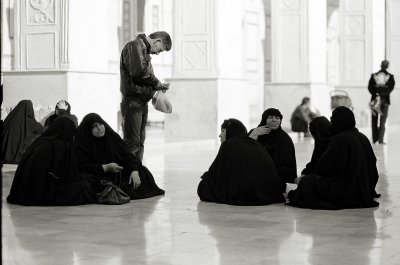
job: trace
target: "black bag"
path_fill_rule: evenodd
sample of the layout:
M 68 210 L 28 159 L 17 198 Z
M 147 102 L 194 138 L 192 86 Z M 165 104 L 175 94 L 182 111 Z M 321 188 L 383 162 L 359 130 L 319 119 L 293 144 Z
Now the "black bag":
M 116 185 L 113 182 L 109 181 L 101 180 L 101 185 L 105 187 L 104 188 L 101 192 L 96 194 L 98 204 L 117 205 L 125 204 L 130 202 L 130 196 L 128 195 Z M 121 177 L 120 173 L 117 176 Z

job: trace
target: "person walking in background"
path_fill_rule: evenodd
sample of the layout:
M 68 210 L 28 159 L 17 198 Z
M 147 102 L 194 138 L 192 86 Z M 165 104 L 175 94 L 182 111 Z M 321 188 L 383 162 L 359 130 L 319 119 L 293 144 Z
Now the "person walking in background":
M 147 36 L 144 34 L 139 34 L 136 39 L 126 44 L 121 53 L 120 64 L 120 90 L 122 94 L 121 110 L 122 120 L 123 137 L 130 150 L 141 162 L 143 158 L 145 135 L 145 128 L 147 123 L 148 113 L 148 103 L 153 97 L 156 91 L 161 90 L 164 92 L 169 88 L 169 83 L 161 83 L 155 75 L 153 69 L 151 62 L 151 54 L 157 55 L 164 51 L 170 51 L 172 44 L 171 39 L 168 33 L 164 31 L 158 31 Z
M 302 100 L 301 104 L 297 106 L 292 114 L 290 121 L 291 123 L 291 127 L 293 132 L 298 132 L 300 137 L 300 133 L 304 133 L 304 136 L 307 137 L 311 136 L 309 130 L 309 124 L 313 118 L 318 117 L 317 113 L 312 112 L 311 109 L 310 102 L 310 98 L 305 96 Z
M 372 143 L 386 144 L 384 142 L 385 126 L 388 115 L 388 111 L 390 103 L 390 93 L 393 91 L 395 83 L 394 76 L 386 71 L 389 66 L 389 61 L 383 60 L 381 63 L 381 70 L 371 75 L 368 86 L 369 93 L 371 94 L 371 99 L 370 103 L 372 115 L 371 114 L 372 136 Z M 379 126 L 378 123 L 378 118 L 379 120 Z

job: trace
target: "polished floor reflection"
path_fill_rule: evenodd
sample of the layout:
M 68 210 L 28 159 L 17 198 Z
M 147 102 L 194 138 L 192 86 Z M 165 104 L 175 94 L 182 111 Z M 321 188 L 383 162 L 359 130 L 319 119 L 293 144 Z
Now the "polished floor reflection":
M 218 146 L 215 142 L 207 141 L 165 144 L 157 129 L 149 130 L 144 163 L 153 173 L 159 186 L 166 190 L 166 195 L 145 200 L 133 201 L 129 204 L 118 206 L 92 205 L 69 207 L 27 207 L 12 205 L 5 203 L 16 167 L 8 164 L 3 167 L 2 222 L 2 264 L 68 265 L 73 264 L 111 265 L 116 264 L 208 264 L 222 264 L 226 265 L 243 264 L 363 264 L 400 264 L 400 161 L 399 157 L 400 143 L 400 128 L 389 128 L 387 137 L 388 145 L 373 145 L 378 159 L 378 167 L 380 175 L 377 191 L 382 194 L 379 208 L 332 211 L 299 209 L 281 204 L 267 206 L 241 207 L 199 202 L 196 191 L 199 178 L 215 157 Z M 296 134 L 292 134 L 295 144 L 299 172 L 309 160 L 314 142 L 309 138 L 298 138 Z M 370 131 L 364 130 L 368 137 Z

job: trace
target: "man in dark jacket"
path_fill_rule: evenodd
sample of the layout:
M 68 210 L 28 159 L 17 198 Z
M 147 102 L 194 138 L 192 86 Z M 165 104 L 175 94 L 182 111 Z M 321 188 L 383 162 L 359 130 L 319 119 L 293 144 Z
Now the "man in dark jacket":
M 369 81 L 368 89 L 371 95 L 372 119 L 371 118 L 372 130 L 372 142 L 374 143 L 379 142 L 379 144 L 385 144 L 384 141 L 385 125 L 388 115 L 388 110 L 390 103 L 390 93 L 393 91 L 395 83 L 393 75 L 387 72 L 387 68 L 389 67 L 389 62 L 385 60 L 381 62 L 381 70 L 376 73 L 372 74 Z M 379 127 L 378 124 L 378 119 L 380 116 Z
M 145 128 L 147 123 L 148 111 L 148 103 L 152 98 L 157 90 L 162 90 L 165 92 L 169 87 L 169 83 L 161 83 L 154 74 L 151 62 L 151 54 L 157 55 L 161 52 L 170 50 L 172 45 L 171 39 L 168 33 L 163 31 L 158 31 L 147 36 L 144 34 L 139 34 L 136 39 L 126 44 L 121 53 L 120 66 L 120 90 L 122 94 L 121 111 L 123 121 L 122 124 L 124 139 L 132 153 L 141 160 L 143 158 L 145 135 Z

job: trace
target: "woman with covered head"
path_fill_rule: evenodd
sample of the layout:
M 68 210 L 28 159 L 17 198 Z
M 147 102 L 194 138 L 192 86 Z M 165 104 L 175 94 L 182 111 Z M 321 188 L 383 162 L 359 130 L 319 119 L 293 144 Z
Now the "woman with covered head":
M 61 100 L 57 102 L 54 113 L 47 118 L 44 125 L 47 126 L 51 125 L 56 118 L 61 117 L 67 117 L 71 119 L 74 123 L 77 128 L 78 124 L 78 120 L 76 116 L 72 114 L 71 113 L 71 104 L 64 100 Z
M 2 133 L 2 159 L 4 163 L 17 164 L 19 161 L 23 153 L 36 138 L 39 137 L 43 130 L 43 126 L 38 122 L 36 121 L 34 113 L 33 105 L 31 100 L 21 100 L 16 106 L 7 116 L 4 121 Z
M 265 205 L 273 203 L 280 203 L 284 202 L 284 198 L 280 188 L 279 178 L 272 161 L 270 157 L 263 147 L 253 139 L 248 137 L 246 128 L 239 120 L 233 119 L 229 119 L 224 121 L 221 127 L 221 146 L 215 159 L 208 171 L 204 173 L 198 186 L 197 193 L 201 200 L 211 202 L 235 205 Z
M 93 203 L 95 198 L 91 183 L 91 179 L 77 173 L 73 152 L 73 139 L 75 131 L 74 123 L 69 119 L 64 117 L 56 120 L 41 136 L 36 139 L 23 155 L 18 165 L 7 201 L 14 204 L 29 205 L 76 205 Z
M 297 169 L 294 144 L 289 135 L 281 128 L 281 124 L 283 116 L 279 110 L 274 108 L 269 108 L 263 112 L 261 121 L 257 128 L 252 129 L 249 134 L 250 137 L 258 141 L 266 150 L 272 159 L 281 181 L 281 191 L 284 192 L 286 187 L 286 183 L 293 183 L 297 175 Z
M 319 160 L 314 174 L 310 174 L 302 177 L 296 190 L 289 191 L 288 196 L 291 205 L 306 208 L 331 209 L 356 208 L 374 207 L 380 204 L 373 200 L 377 195 L 375 191 L 375 187 L 379 177 L 376 165 L 376 158 L 368 138 L 355 127 L 356 124 L 353 112 L 346 107 L 338 107 L 332 113 L 331 121 L 333 134 L 330 144 Z
M 157 186 L 151 173 L 129 150 L 126 144 L 122 139 L 98 114 L 90 113 L 84 117 L 77 129 L 75 141 L 75 152 L 79 171 L 83 173 L 88 173 L 93 175 L 98 181 L 103 180 L 110 181 L 120 186 L 123 191 L 130 195 L 131 199 L 141 199 L 165 194 L 165 192 Z M 102 188 L 99 184 L 95 189 L 99 192 Z
M 309 126 L 310 132 L 314 140 L 314 148 L 310 162 L 306 166 L 301 173 L 302 176 L 308 174 L 315 172 L 317 164 L 320 158 L 329 145 L 332 134 L 332 126 L 330 121 L 324 116 L 320 116 L 313 119 Z

